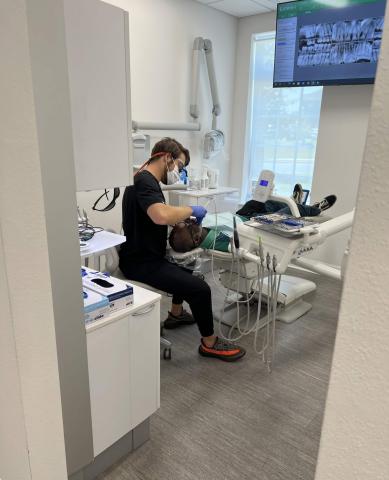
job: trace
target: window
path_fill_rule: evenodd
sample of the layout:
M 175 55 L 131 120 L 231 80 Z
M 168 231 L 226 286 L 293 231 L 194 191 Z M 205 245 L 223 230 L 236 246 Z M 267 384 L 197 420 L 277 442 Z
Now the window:
M 272 170 L 275 174 L 275 191 L 278 195 L 291 196 L 295 183 L 301 183 L 303 188 L 311 189 L 321 104 L 322 87 L 290 88 L 277 88 L 273 89 L 272 84 L 275 47 L 275 32 L 265 34 L 261 34 L 253 36 L 250 87 L 247 130 L 245 173 L 242 184 L 242 201 L 251 199 L 253 182 L 257 181 L 260 172 L 264 169 Z

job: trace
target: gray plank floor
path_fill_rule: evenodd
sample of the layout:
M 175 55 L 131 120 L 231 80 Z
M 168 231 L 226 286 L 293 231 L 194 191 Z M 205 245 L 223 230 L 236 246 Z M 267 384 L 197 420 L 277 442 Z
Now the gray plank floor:
M 277 339 L 278 345 L 273 373 L 269 375 L 258 357 L 253 353 L 250 336 L 242 341 L 248 352 L 243 360 L 233 365 L 200 357 L 197 353 L 198 334 L 195 326 L 165 333 L 174 343 L 172 361 L 161 361 L 161 407 L 151 420 L 151 440 L 100 476 L 99 480 L 228 480 L 243 479 L 278 480 L 313 479 L 317 457 L 336 329 L 341 286 L 339 282 L 304 273 L 304 277 L 315 281 L 319 289 L 308 299 L 313 301 L 313 309 L 301 319 L 290 325 L 277 323 Z M 169 303 L 163 300 L 163 315 Z

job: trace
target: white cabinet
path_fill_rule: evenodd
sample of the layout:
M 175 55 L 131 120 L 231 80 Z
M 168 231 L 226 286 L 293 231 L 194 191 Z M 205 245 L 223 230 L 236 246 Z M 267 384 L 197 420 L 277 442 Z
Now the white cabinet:
M 130 139 L 131 125 L 129 55 L 129 35 L 128 12 L 99 0 L 64 0 L 67 56 L 69 76 L 74 157 L 76 174 L 77 191 L 94 190 L 128 185 L 132 178 L 132 143 Z
M 129 351 L 130 347 L 129 326 L 129 320 L 128 316 L 91 332 L 87 336 L 87 342 L 92 423 L 94 452 L 95 456 L 114 443 L 128 432 L 131 424 L 130 411 L 130 374 Z
M 135 304 L 129 308 L 118 312 L 105 319 L 87 325 L 87 344 L 94 454 L 96 456 L 106 449 L 146 419 L 160 407 L 160 348 L 159 344 L 160 326 L 160 295 L 134 286 Z

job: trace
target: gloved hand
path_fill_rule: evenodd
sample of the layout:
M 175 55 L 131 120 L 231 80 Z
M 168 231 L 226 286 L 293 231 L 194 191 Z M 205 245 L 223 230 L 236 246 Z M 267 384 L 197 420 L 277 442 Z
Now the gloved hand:
M 192 214 L 195 218 L 196 216 L 196 223 L 200 225 L 201 224 L 203 219 L 207 213 L 207 210 L 202 206 L 193 206 L 189 207 L 192 208 Z

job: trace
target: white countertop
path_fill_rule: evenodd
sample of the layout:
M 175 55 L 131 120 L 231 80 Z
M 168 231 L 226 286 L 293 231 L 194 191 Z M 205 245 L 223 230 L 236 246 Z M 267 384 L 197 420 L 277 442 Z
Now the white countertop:
M 198 197 L 196 198 L 205 197 L 211 197 L 219 195 L 224 195 L 239 192 L 239 188 L 229 187 L 219 187 L 215 189 L 195 190 L 189 190 L 191 189 L 183 190 L 173 190 L 168 193 L 171 195 L 177 195 L 191 197 Z
M 102 231 L 96 233 L 91 240 L 87 241 L 87 247 L 80 247 L 80 253 L 81 257 L 86 257 L 119 245 L 126 241 L 126 237 L 118 234 L 106 231 Z
M 129 284 L 133 287 L 134 303 L 127 308 L 122 309 L 115 312 L 103 319 L 92 322 L 87 323 L 85 326 L 87 333 L 103 327 L 124 317 L 130 315 L 134 313 L 138 310 L 142 309 L 160 300 L 161 295 L 157 293 L 138 286 L 131 283 L 131 281 L 124 281 Z

